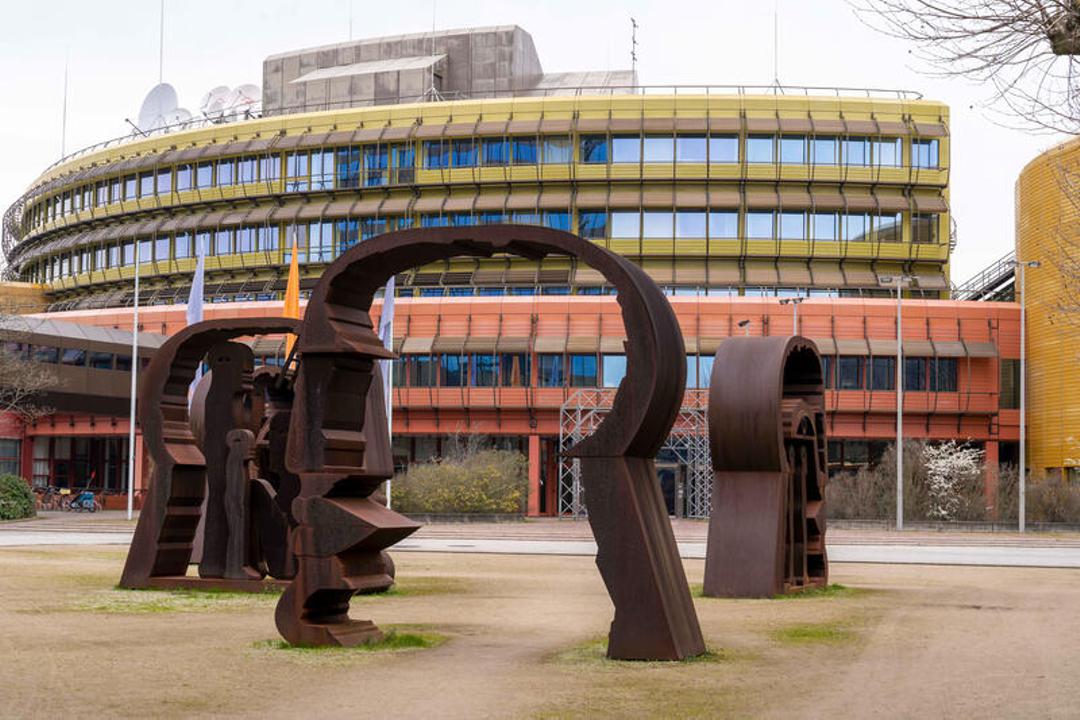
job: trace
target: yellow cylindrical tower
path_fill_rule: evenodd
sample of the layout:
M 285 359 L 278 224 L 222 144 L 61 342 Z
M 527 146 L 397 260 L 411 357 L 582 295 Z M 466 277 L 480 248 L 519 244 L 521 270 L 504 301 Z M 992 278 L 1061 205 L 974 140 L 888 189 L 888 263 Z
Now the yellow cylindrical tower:
M 1039 261 L 1040 267 L 1026 269 L 1027 349 L 1028 466 L 1035 475 L 1064 469 L 1066 473 L 1080 474 L 1080 139 L 1074 139 L 1048 150 L 1030 162 L 1020 174 L 1016 188 L 1016 258 L 1022 262 Z

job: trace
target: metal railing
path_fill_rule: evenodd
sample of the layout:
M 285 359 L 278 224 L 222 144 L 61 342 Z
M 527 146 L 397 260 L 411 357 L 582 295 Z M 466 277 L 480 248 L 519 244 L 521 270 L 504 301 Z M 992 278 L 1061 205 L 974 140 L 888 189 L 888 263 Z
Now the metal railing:
M 997 294 L 1001 288 L 1015 273 L 1015 251 L 1011 251 L 986 267 L 975 275 L 953 289 L 952 296 L 953 300 L 975 300 L 986 299 Z

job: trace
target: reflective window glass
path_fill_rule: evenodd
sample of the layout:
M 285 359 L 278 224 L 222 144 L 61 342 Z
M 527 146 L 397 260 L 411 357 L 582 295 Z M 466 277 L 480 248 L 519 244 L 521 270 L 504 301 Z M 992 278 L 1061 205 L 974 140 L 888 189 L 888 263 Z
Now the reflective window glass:
M 602 356 L 602 373 L 603 387 L 608 388 L 617 388 L 626 374 L 627 361 L 625 354 L 606 354 Z
M 208 188 L 213 185 L 213 174 L 214 164 L 211 162 L 204 162 L 198 164 L 196 168 L 196 187 L 200 189 Z
M 701 388 L 708 388 L 711 383 L 711 378 L 714 365 L 715 356 L 711 354 L 699 356 L 698 363 L 698 386 Z
M 611 211 L 611 227 L 610 236 L 614 238 L 636 238 L 640 237 L 640 213 L 635 211 Z
M 472 368 L 471 379 L 471 385 L 478 387 L 492 387 L 496 386 L 496 382 L 498 366 L 497 356 L 493 354 L 472 354 L 471 359 Z
M 541 354 L 537 356 L 538 358 L 538 379 L 540 387 L 561 387 L 565 386 L 564 357 L 560 354 Z
M 805 136 L 782 136 L 780 139 L 780 160 L 782 164 L 806 164 L 807 160 L 807 142 Z
M 874 156 L 873 160 L 875 165 L 883 167 L 900 167 L 902 159 L 901 141 L 900 138 L 884 138 L 875 141 L 873 151 Z
M 912 166 L 918 168 L 934 169 L 939 167 L 939 141 L 935 139 L 919 139 L 912 141 Z
M 746 155 L 748 163 L 770 163 L 774 162 L 774 153 L 775 137 L 771 135 L 752 135 L 747 137 L 746 142 Z
M 682 163 L 706 163 L 708 160 L 708 146 L 706 136 L 676 136 L 675 155 L 676 161 Z
M 567 356 L 570 367 L 569 381 L 570 387 L 588 387 L 593 388 L 598 387 L 598 363 L 596 354 L 572 354 Z
M 918 213 L 912 213 L 912 242 L 926 244 L 934 243 L 938 242 L 938 215 L 934 214 Z
M 544 211 L 543 216 L 543 225 L 547 227 L 564 231 L 570 231 L 571 217 L 569 212 L 563 211 Z
M 926 367 L 927 359 L 919 357 L 904 357 L 904 391 L 926 391 Z
M 734 239 L 738 237 L 738 212 L 733 210 L 725 211 L 709 211 L 709 225 L 708 232 L 710 238 L 723 239 Z
M 537 164 L 537 141 L 535 137 L 528 136 L 526 137 L 515 137 L 512 139 L 513 149 L 513 163 L 520 165 Z
M 773 227 L 774 215 L 773 211 L 748 211 L 746 214 L 746 237 L 750 239 L 770 239 L 774 238 L 774 229 Z
M 438 367 L 435 356 L 429 355 L 405 355 L 406 363 L 408 367 L 409 385 L 413 387 L 437 387 Z
M 111 370 L 113 367 L 113 353 L 95 351 L 90 353 L 89 360 L 89 367 L 94 369 Z
M 837 388 L 841 390 L 847 390 L 862 389 L 863 385 L 862 378 L 862 358 L 858 356 L 841 356 L 837 359 L 836 374 Z
M 428 169 L 441 169 L 449 167 L 450 157 L 449 144 L 439 140 L 425 141 L 423 147 L 423 155 L 424 167 Z
M 644 162 L 651 163 L 670 163 L 674 161 L 675 147 L 675 142 L 673 137 L 669 136 L 645 136 L 643 142 L 643 156 Z
M 680 238 L 703 238 L 707 237 L 707 214 L 703 211 L 677 211 L 675 215 L 675 237 Z
M 588 239 L 601 239 L 607 237 L 607 213 L 603 211 L 579 211 L 578 233 L 580 237 Z
M 175 237 L 175 257 L 179 259 L 188 258 L 193 256 L 192 249 L 192 234 L 186 233 L 178 233 Z
M 812 224 L 812 239 L 819 241 L 834 241 L 838 239 L 838 217 L 837 213 L 831 212 L 825 213 L 814 213 Z
M 139 175 L 139 197 L 152 197 L 155 193 L 155 177 L 154 173 L 147 172 Z
M 929 361 L 930 390 L 937 392 L 957 392 L 957 358 L 951 358 L 935 357 Z
M 160 194 L 167 194 L 171 192 L 172 178 L 172 173 L 171 169 L 162 169 L 157 172 L 156 181 L 156 191 Z
M 867 214 L 858 213 L 860 214 L 844 214 L 843 219 L 844 224 L 843 231 L 843 239 L 849 241 L 868 241 L 869 221 Z
M 802 212 L 782 212 L 779 217 L 780 239 L 802 240 L 806 238 L 806 215 Z
M 281 163 L 280 156 L 276 155 L 270 155 L 261 158 L 259 162 L 259 179 L 263 182 L 272 182 L 280 179 L 281 167 Z
M 871 390 L 895 390 L 896 361 L 894 357 L 873 357 L 869 364 L 870 368 L 870 381 L 869 386 Z
M 643 214 L 643 237 L 648 238 L 671 238 L 673 235 L 673 213 L 670 211 L 658 211 L 646 210 Z
M 815 137 L 810 145 L 811 157 L 811 163 L 819 165 L 835 165 L 838 161 L 838 142 L 836 137 Z
M 86 357 L 87 353 L 85 349 L 63 348 L 60 362 L 64 365 L 81 367 L 86 365 Z
M 249 184 L 257 181 L 257 159 L 251 156 L 240 158 L 237 165 L 239 182 L 243 184 Z
M 452 155 L 453 161 L 453 167 L 458 168 L 476 167 L 478 154 L 476 144 L 472 138 L 454 140 L 452 144 L 453 151 Z
M 531 384 L 530 367 L 530 355 L 526 353 L 504 353 L 499 355 L 499 385 L 503 387 L 527 387 Z
M 876 217 L 876 234 L 879 242 L 900 242 L 902 231 L 902 214 L 898 212 L 894 213 L 883 213 Z
M 218 256 L 230 255 L 233 251 L 232 244 L 232 231 L 229 229 L 220 229 L 215 232 L 214 239 L 214 254 Z
M 504 138 L 485 138 L 482 142 L 483 165 L 488 166 L 504 166 L 509 164 L 510 160 L 510 147 L 508 141 Z
M 708 141 L 708 159 L 711 164 L 735 164 L 739 162 L 739 137 L 736 135 L 711 135 Z
M 361 163 L 361 150 L 358 146 L 338 149 L 336 159 L 336 187 L 340 189 L 354 189 L 360 187 Z
M 216 169 L 217 177 L 217 185 L 222 187 L 227 186 L 232 186 L 235 182 L 235 161 L 231 158 L 218 160 Z
M 641 161 L 641 136 L 612 136 L 612 163 L 637 163 Z
M 545 137 L 543 140 L 543 160 L 544 164 L 569 163 L 572 161 L 572 144 L 570 138 L 557 138 Z
M 842 151 L 843 155 L 842 160 L 843 164 L 850 166 L 868 166 L 870 160 L 869 139 L 861 137 L 852 137 L 844 140 L 842 146 Z
M 608 157 L 608 150 L 607 137 L 604 135 L 583 135 L 580 139 L 580 162 L 590 164 L 603 164 L 607 163 Z

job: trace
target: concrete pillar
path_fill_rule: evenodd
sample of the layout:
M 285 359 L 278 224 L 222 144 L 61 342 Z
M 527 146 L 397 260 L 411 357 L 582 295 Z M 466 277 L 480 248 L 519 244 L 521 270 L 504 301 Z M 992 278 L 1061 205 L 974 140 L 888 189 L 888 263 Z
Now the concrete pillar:
M 541 466 L 540 436 L 533 434 L 528 436 L 528 491 L 527 516 L 535 517 L 540 515 L 540 488 Z
M 991 517 L 996 519 L 998 511 L 996 503 L 999 475 L 999 441 L 987 441 L 984 445 L 984 495 L 987 507 L 992 508 Z

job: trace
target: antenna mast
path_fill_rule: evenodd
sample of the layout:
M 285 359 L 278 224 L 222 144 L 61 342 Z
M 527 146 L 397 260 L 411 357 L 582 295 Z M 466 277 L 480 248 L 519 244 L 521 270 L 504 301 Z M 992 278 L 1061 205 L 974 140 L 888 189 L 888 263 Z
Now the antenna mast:
M 638 58 L 637 51 L 638 42 L 636 38 L 636 34 L 639 26 L 635 18 L 631 16 L 632 31 L 631 46 L 632 71 L 636 80 L 636 67 Z
M 773 67 L 774 71 L 774 83 L 776 87 L 780 87 L 780 83 L 778 73 L 779 43 L 778 24 L 778 8 L 779 0 L 774 0 L 774 59 Z
M 69 50 L 66 50 L 65 55 L 64 80 L 63 87 L 62 116 L 61 141 L 61 157 L 64 157 L 66 153 L 66 130 L 67 114 L 68 92 L 69 68 Z
M 435 63 L 434 59 L 435 53 L 436 6 L 435 0 L 432 1 L 432 28 L 430 40 L 430 53 L 432 60 L 430 66 L 430 83 L 429 87 L 424 93 L 420 100 L 432 102 L 442 101 L 443 99 L 435 84 Z
M 159 45 L 159 84 L 163 83 L 164 42 L 164 29 L 165 25 L 164 21 L 165 17 L 165 0 L 161 0 L 160 5 Z

